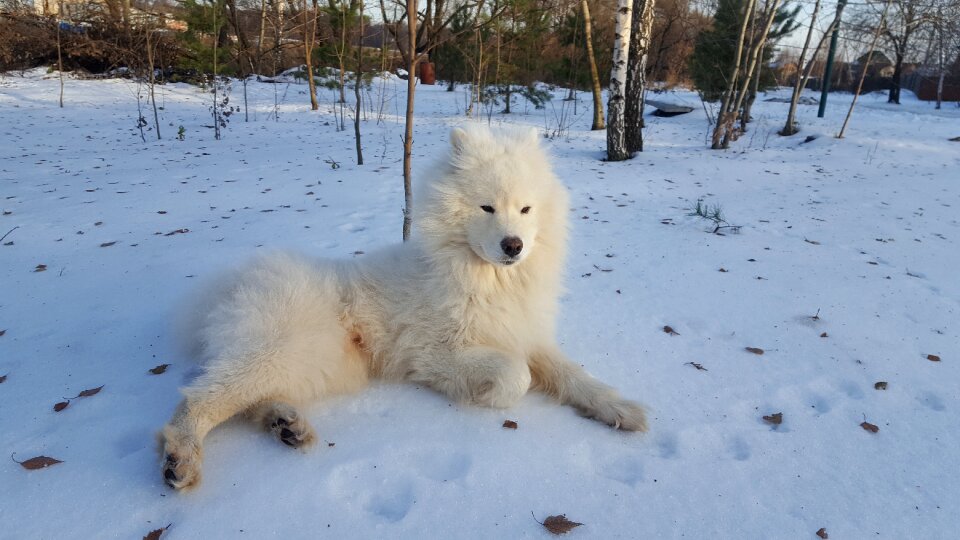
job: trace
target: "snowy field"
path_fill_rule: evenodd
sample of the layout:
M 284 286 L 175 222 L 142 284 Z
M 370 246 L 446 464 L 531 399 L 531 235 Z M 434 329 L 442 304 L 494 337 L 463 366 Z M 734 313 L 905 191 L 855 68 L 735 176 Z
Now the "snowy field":
M 532 393 L 508 411 L 463 407 L 423 388 L 383 384 L 305 409 L 322 442 L 305 453 L 293 451 L 245 422 L 230 421 L 207 438 L 203 485 L 195 493 L 175 494 L 162 483 L 154 435 L 179 402 L 178 390 L 197 370 L 174 345 L 171 316 L 204 279 L 266 250 L 293 249 L 316 256 L 349 258 L 401 239 L 403 80 L 374 80 L 373 107 L 362 124 L 366 165 L 356 167 L 352 131 L 337 132 L 332 92 L 321 89 L 321 111 L 310 112 L 304 85 L 250 84 L 250 122 L 235 114 L 218 142 L 213 137 L 206 93 L 183 84 L 158 87 L 162 140 L 138 135 L 135 82 L 66 80 L 65 108 L 57 108 L 58 80 L 40 71 L 0 76 L 0 236 L 0 322 L 0 450 L 20 461 L 43 455 L 63 461 L 43 470 L 27 470 L 11 460 L 0 467 L 0 539 L 137 538 L 169 524 L 163 538 L 549 538 L 538 520 L 560 513 L 582 524 L 568 538 L 813 539 L 821 527 L 834 539 L 955 539 L 960 526 L 960 142 L 960 110 L 950 103 L 940 112 L 910 96 L 899 108 L 880 95 L 863 96 L 844 140 L 835 139 L 851 96 L 832 94 L 826 119 L 816 119 L 816 106 L 800 105 L 801 134 L 778 138 L 788 105 L 759 97 L 751 130 L 727 151 L 706 150 L 707 120 L 694 93 L 657 96 L 696 105 L 694 113 L 669 119 L 648 116 L 647 151 L 628 163 L 603 163 L 604 133 L 589 131 L 590 96 L 581 92 L 577 108 L 557 98 L 542 112 L 517 102 L 514 115 L 482 114 L 482 122 L 530 124 L 552 134 L 563 117 L 564 134 L 544 141 L 572 195 L 573 234 L 559 337 L 565 350 L 595 375 L 651 408 L 651 431 L 645 435 L 618 433 Z M 421 175 L 446 148 L 448 128 L 463 122 L 465 93 L 418 87 L 414 175 Z M 701 196 L 741 230 L 717 236 L 708 221 L 688 215 Z M 53 405 L 103 385 L 97 395 L 74 398 L 58 413 Z M 242 104 L 242 85 L 234 82 L 230 104 Z M 762 419 L 782 412 L 779 426 Z M 170 363 L 162 375 L 147 371 Z

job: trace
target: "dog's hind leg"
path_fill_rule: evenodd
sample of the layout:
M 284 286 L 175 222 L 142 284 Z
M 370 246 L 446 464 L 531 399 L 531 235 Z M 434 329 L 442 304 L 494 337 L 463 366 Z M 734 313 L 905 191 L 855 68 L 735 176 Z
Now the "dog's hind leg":
M 645 432 L 647 429 L 646 411 L 641 405 L 623 398 L 611 387 L 599 381 L 588 374 L 578 365 L 567 359 L 565 355 L 555 347 L 544 347 L 531 355 L 529 365 L 533 379 L 533 388 L 559 399 L 561 403 L 574 407 L 581 415 L 598 420 L 620 430 Z
M 307 420 L 299 413 L 295 407 L 287 403 L 279 401 L 266 401 L 249 408 L 245 413 L 247 417 L 273 434 L 280 442 L 295 448 L 312 445 L 316 440 L 316 433 Z
M 164 480 L 170 487 L 177 489 L 189 489 L 198 486 L 201 479 L 202 443 L 208 432 L 221 423 L 264 398 L 265 388 L 257 383 L 255 376 L 245 375 L 241 372 L 224 379 L 217 380 L 208 375 L 201 378 L 190 387 L 184 390 L 185 397 L 179 405 L 173 417 L 159 435 L 163 460 L 162 469 Z

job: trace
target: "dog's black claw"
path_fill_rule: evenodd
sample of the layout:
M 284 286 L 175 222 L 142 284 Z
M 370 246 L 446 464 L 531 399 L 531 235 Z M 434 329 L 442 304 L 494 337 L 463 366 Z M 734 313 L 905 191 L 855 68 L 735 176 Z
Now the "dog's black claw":
M 166 469 L 164 472 L 164 477 L 166 480 L 166 482 L 169 486 L 174 487 L 173 483 L 179 480 L 175 472 L 171 469 Z
M 280 417 L 278 417 L 275 422 L 274 426 L 286 426 L 290 425 L 290 423 L 287 419 Z

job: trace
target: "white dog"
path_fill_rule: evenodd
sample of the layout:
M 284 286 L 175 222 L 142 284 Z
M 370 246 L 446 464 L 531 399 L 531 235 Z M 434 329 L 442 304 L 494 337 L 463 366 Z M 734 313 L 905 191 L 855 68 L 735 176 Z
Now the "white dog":
M 313 442 L 317 436 L 296 407 L 324 396 L 359 390 L 371 376 L 423 384 L 462 402 L 493 407 L 510 407 L 532 387 L 576 408 L 582 414 L 623 430 L 646 431 L 645 409 L 588 375 L 557 348 L 554 335 L 567 233 L 568 194 L 553 174 L 535 132 L 493 132 L 485 128 L 453 129 L 451 156 L 439 174 L 421 187 L 414 211 L 414 239 L 353 261 L 317 262 L 281 255 L 264 258 L 221 283 L 192 329 L 207 368 L 184 392 L 185 397 L 161 435 L 164 481 L 175 489 L 195 487 L 201 480 L 202 440 L 211 429 L 239 412 L 265 427 L 286 444 L 296 447 Z

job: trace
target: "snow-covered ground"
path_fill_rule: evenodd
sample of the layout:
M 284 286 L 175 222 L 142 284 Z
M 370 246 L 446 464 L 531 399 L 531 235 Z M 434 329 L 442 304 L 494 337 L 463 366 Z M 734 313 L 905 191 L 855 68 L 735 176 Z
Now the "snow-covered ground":
M 683 99 L 699 107 L 691 114 L 668 119 L 648 116 L 647 151 L 628 163 L 603 163 L 604 133 L 589 131 L 589 95 L 576 105 L 556 99 L 541 112 L 518 103 L 512 116 L 481 114 L 482 121 L 530 124 L 552 134 L 566 117 L 565 134 L 545 140 L 572 195 L 574 228 L 560 331 L 563 347 L 592 373 L 651 407 L 649 435 L 617 433 L 533 394 L 508 411 L 463 407 L 420 387 L 379 384 L 360 394 L 319 403 L 306 411 L 323 441 L 307 453 L 294 452 L 244 422 L 233 421 L 209 434 L 202 488 L 186 495 L 172 492 L 162 483 L 153 435 L 170 415 L 195 368 L 173 345 L 171 316 L 202 280 L 263 250 L 289 248 L 324 257 L 361 257 L 363 252 L 400 239 L 403 81 L 377 79 L 369 92 L 374 105 L 362 124 L 366 165 L 356 167 L 352 130 L 336 131 L 332 91 L 322 90 L 320 111 L 310 113 L 304 85 L 250 84 L 250 121 L 235 113 L 219 142 L 213 139 L 206 92 L 183 84 L 158 87 L 163 140 L 139 138 L 134 82 L 66 80 L 65 108 L 57 107 L 58 80 L 42 71 L 0 77 L 0 236 L 0 317 L 0 450 L 20 461 L 44 454 L 64 463 L 29 471 L 10 460 L 0 470 L 0 539 L 135 538 L 170 524 L 163 538 L 545 538 L 551 535 L 537 521 L 558 513 L 582 524 L 570 538 L 813 538 L 822 526 L 832 538 L 954 538 L 960 528 L 960 273 L 960 142 L 960 109 L 906 100 L 903 106 L 886 105 L 884 95 L 863 96 L 844 140 L 834 139 L 851 97 L 833 94 L 826 119 L 817 120 L 815 106 L 800 105 L 801 134 L 779 138 L 787 105 L 759 98 L 751 131 L 725 151 L 706 150 L 707 120 L 694 95 L 682 92 L 657 99 Z M 448 128 L 464 121 L 465 92 L 420 86 L 417 94 L 414 171 L 420 175 L 445 148 Z M 701 196 L 741 230 L 716 236 L 707 221 L 687 215 Z M 55 413 L 53 405 L 103 384 L 103 390 Z M 242 104 L 242 86 L 234 82 L 230 104 Z M 773 426 L 761 417 L 782 412 L 782 424 Z M 171 366 L 160 376 L 147 371 L 161 363 Z M 519 422 L 516 431 L 500 427 L 507 418 Z M 272 116 L 276 89 L 280 120 Z

